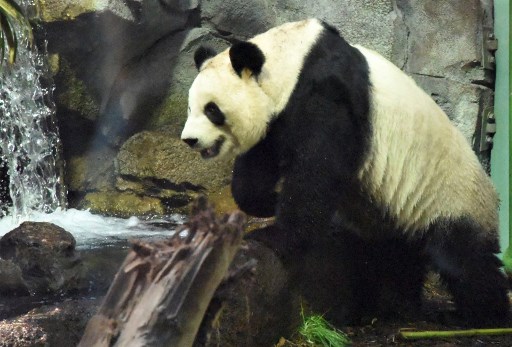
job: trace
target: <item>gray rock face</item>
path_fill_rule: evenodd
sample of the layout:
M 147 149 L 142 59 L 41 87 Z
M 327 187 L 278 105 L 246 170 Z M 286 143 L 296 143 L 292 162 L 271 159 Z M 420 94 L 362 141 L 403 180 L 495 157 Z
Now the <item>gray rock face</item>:
M 406 65 L 406 70 L 412 73 L 437 77 L 445 77 L 449 75 L 454 78 L 456 73 L 463 75 L 466 71 L 461 67 L 471 62 L 481 62 L 481 46 L 478 42 L 479 33 L 483 20 L 483 11 L 480 0 L 471 0 L 463 2 L 446 2 L 413 0 L 411 1 L 398 1 L 399 7 L 403 13 L 403 19 L 409 33 L 408 38 L 408 44 L 409 58 Z
M 88 92 L 96 102 L 100 113 L 93 116 L 101 132 L 89 135 L 97 142 L 102 138 L 110 142 L 120 142 L 119 138 L 126 139 L 130 129 L 143 125 L 139 115 L 149 113 L 157 102 L 162 99 L 170 82 L 172 70 L 172 58 L 179 50 L 180 43 L 187 28 L 197 22 L 194 18 L 196 2 L 182 2 L 169 4 L 162 1 L 128 1 L 110 1 L 108 7 L 102 6 L 103 2 L 98 2 L 96 12 L 85 11 L 72 20 L 54 20 L 45 25 L 48 38 L 48 51 L 52 54 L 59 54 L 60 58 L 69 64 L 75 76 L 85 84 Z M 56 96 L 68 91 L 59 89 L 59 85 L 64 85 L 70 77 L 59 73 L 56 77 Z M 58 111 L 59 120 L 66 124 L 66 115 Z M 94 124 L 90 124 L 92 132 L 96 128 Z M 126 18 L 127 9 L 131 15 Z
M 23 281 L 31 294 L 41 294 L 78 289 L 82 278 L 82 268 L 80 260 L 75 251 L 75 241 L 72 235 L 63 229 L 50 223 L 24 222 L 19 227 L 4 235 L 0 241 L 0 256 L 4 261 L 4 270 L 8 260 L 19 268 Z M 12 276 L 9 278 L 17 278 L 18 274 L 16 268 L 10 265 Z M 9 273 L 9 270 L 1 273 L 4 274 Z
M 203 1 L 201 8 L 201 15 L 206 25 L 223 36 L 227 36 L 234 35 L 235 37 L 248 39 L 258 33 L 263 32 L 277 24 L 275 9 L 270 2 L 258 0 L 249 0 L 247 1 Z
M 402 22 L 406 33 L 404 70 L 411 75 L 424 90 L 431 95 L 463 133 L 478 155 L 486 168 L 488 166 L 489 152 L 481 152 L 478 145 L 480 136 L 480 124 L 485 111 L 493 107 L 492 88 L 493 82 L 492 71 L 482 67 L 484 47 L 484 28 L 492 28 L 492 20 L 490 16 L 492 5 L 489 1 L 472 0 L 464 2 L 446 2 L 414 0 L 399 0 L 396 7 L 401 13 Z

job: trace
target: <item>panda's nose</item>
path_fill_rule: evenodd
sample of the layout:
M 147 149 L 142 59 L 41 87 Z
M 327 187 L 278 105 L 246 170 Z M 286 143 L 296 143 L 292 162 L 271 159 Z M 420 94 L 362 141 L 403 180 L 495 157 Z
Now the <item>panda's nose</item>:
M 183 141 L 191 147 L 195 147 L 194 146 L 198 141 L 198 139 L 196 138 L 186 138 L 181 140 L 183 140 Z

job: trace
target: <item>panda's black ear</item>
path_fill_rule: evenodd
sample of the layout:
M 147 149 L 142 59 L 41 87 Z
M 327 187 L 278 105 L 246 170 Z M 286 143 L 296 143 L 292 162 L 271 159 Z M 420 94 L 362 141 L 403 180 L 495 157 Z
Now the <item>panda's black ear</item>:
M 200 46 L 195 52 L 194 57 L 194 61 L 197 69 L 199 70 L 204 62 L 205 61 L 217 55 L 217 53 L 213 48 L 204 46 Z
M 234 44 L 229 50 L 229 54 L 232 66 L 238 76 L 242 77 L 241 76 L 244 69 L 248 69 L 253 75 L 258 76 L 262 69 L 262 67 L 265 61 L 265 58 L 263 53 L 258 46 L 250 42 L 243 41 Z

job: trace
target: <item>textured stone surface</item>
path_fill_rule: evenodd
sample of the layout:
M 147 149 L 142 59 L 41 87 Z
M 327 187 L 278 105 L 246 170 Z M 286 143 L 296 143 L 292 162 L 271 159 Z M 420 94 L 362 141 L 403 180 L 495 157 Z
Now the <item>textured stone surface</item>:
M 468 62 L 481 61 L 481 48 L 479 44 L 478 36 L 481 26 L 483 13 L 480 0 L 457 1 L 413 0 L 398 0 L 399 6 L 404 15 L 404 20 L 409 31 L 408 44 L 409 58 L 405 69 L 412 73 L 436 76 L 448 76 L 446 69 L 454 67 L 461 67 Z
M 206 23 L 213 27 L 213 28 L 224 36 L 228 36 L 233 34 L 237 37 L 246 38 L 252 37 L 256 33 L 263 32 L 276 25 L 276 13 L 272 7 L 271 2 L 258 0 L 249 0 L 245 1 L 203 1 L 201 8 L 201 13 Z
M 418 75 L 414 75 L 414 79 L 426 92 L 430 94 L 462 132 L 470 144 L 474 142 L 475 129 L 479 120 L 479 115 L 484 108 L 493 106 L 492 90 L 483 86 L 477 85 L 466 84 L 449 79 Z
M 76 290 L 82 286 L 82 268 L 79 256 L 75 251 L 75 240 L 71 234 L 58 226 L 48 223 L 24 222 L 17 228 L 4 235 L 0 241 L 0 255 L 2 259 L 9 260 L 20 268 L 22 276 L 31 294 L 53 293 L 60 291 Z
M 131 193 L 127 193 L 114 191 L 102 191 L 100 192 L 95 192 L 87 193 L 79 207 L 85 209 L 89 209 L 94 213 L 111 216 L 122 217 L 127 218 L 131 216 L 145 216 L 162 215 L 167 212 L 160 199 L 155 198 L 148 196 L 142 196 Z
M 22 277 L 22 273 L 20 267 L 16 264 L 10 260 L 0 259 L 0 293 L 3 295 L 28 295 L 29 291 L 28 287 L 26 283 Z
M 120 150 L 117 159 L 117 174 L 126 177 L 160 180 L 162 188 L 186 191 L 187 190 L 198 191 L 204 189 L 219 189 L 229 184 L 229 176 L 232 164 L 228 162 L 204 161 L 197 152 L 192 151 L 178 139 L 164 132 L 151 131 L 145 131 L 135 135 L 126 142 Z
M 110 11 L 123 18 L 129 20 L 134 20 L 133 14 L 125 1 L 119 0 L 80 1 L 72 0 L 45 0 L 41 2 L 41 13 L 42 19 L 46 21 L 71 20 L 84 13 L 96 11 Z M 135 2 L 141 3 L 143 0 L 132 0 Z
M 79 341 L 87 320 L 92 316 L 99 305 L 99 299 L 82 299 L 78 300 L 65 301 L 54 305 L 46 305 L 29 311 L 17 317 L 9 317 L 0 322 L 0 346 L 19 347 L 49 346 L 58 347 L 76 346 Z
M 219 53 L 229 46 L 230 43 L 205 26 L 200 28 L 193 28 L 187 32 L 179 48 L 179 52 L 173 61 L 172 80 L 166 95 L 164 99 L 157 109 L 153 112 L 147 124 L 149 129 L 160 129 L 164 125 L 167 129 L 172 132 L 172 136 L 178 138 L 186 118 L 188 101 L 188 91 L 197 73 L 193 58 L 195 50 L 201 45 L 207 45 L 213 48 Z
M 70 83 L 70 76 L 80 79 L 87 88 L 87 93 L 99 107 L 96 126 L 90 129 L 95 132 L 99 128 L 101 133 L 92 134 L 82 141 L 89 141 L 101 135 L 105 136 L 104 141 L 118 143 L 122 139 L 126 139 L 130 128 L 143 127 L 146 116 L 158 105 L 169 86 L 173 64 L 172 59 L 177 53 L 188 26 L 193 24 L 196 12 L 193 2 L 177 4 L 179 10 L 170 10 L 164 1 L 122 1 L 108 1 L 108 9 L 103 8 L 104 2 L 95 2 L 96 12 L 86 12 L 69 21 L 52 21 L 44 24 L 49 53 L 61 56 L 61 60 L 68 62 L 73 72 L 58 70 L 55 79 L 57 85 L 55 93 L 57 99 L 64 99 L 69 92 L 65 85 Z M 72 120 L 68 118 L 73 109 L 58 108 L 57 116 L 62 124 Z M 128 9 L 131 17 L 127 19 L 112 9 L 122 5 Z M 77 93 L 70 93 L 74 100 L 79 99 Z M 60 100 L 64 106 L 72 103 Z M 63 139 L 64 146 L 68 145 L 67 139 Z
M 443 2 L 432 0 L 397 0 L 397 10 L 401 15 L 402 27 L 406 29 L 405 52 L 405 60 L 402 68 L 413 77 L 420 86 L 433 97 L 462 132 L 487 169 L 489 165 L 489 151 L 480 152 L 478 144 L 481 136 L 480 125 L 485 112 L 493 106 L 493 72 L 482 67 L 483 37 L 483 27 L 492 28 L 492 5 L 491 1 L 470 0 L 466 2 L 449 1 Z
M 376 50 L 388 58 L 391 57 L 393 43 L 395 39 L 394 23 L 397 15 L 393 10 L 393 0 L 336 1 L 325 0 L 313 1 L 281 0 L 271 2 L 277 17 L 276 22 L 277 24 L 295 20 L 300 20 L 310 17 L 316 17 L 326 21 L 340 30 L 348 41 L 370 47 Z
M 114 172 L 114 161 L 117 151 L 110 147 L 105 146 L 97 148 L 92 148 L 87 152 L 70 156 L 67 160 L 67 170 L 66 183 L 72 195 L 94 191 L 107 190 L 112 187 L 115 181 Z M 67 149 L 72 151 L 72 148 Z

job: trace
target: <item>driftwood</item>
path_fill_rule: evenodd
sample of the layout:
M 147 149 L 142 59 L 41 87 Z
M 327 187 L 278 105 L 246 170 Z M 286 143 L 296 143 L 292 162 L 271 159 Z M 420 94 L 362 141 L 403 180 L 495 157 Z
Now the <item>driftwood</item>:
M 179 347 L 192 345 L 204 315 L 215 291 L 225 276 L 229 266 L 242 241 L 245 218 L 244 213 L 236 212 L 219 219 L 207 204 L 206 199 L 202 198 L 195 203 L 191 220 L 169 240 L 152 244 L 136 242 L 118 272 L 97 314 L 89 321 L 79 346 L 168 346 Z

